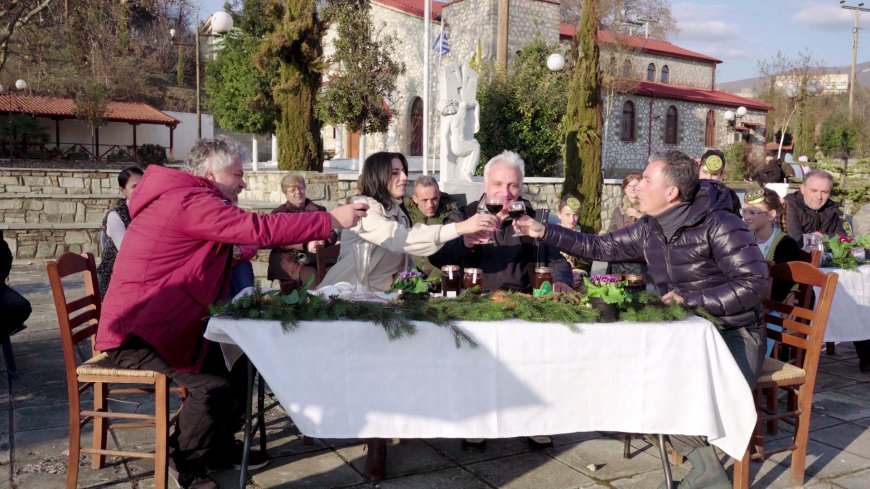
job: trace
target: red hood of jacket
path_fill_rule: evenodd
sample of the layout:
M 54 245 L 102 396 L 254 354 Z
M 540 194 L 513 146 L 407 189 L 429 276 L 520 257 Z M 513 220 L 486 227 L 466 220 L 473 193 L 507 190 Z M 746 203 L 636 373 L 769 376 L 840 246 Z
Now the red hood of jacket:
M 115 262 L 112 279 L 103 304 L 95 347 L 104 350 L 121 347 L 132 335 L 145 340 L 173 367 L 180 370 L 197 370 L 205 353 L 203 333 L 209 306 L 221 298 L 228 279 L 233 245 L 274 247 L 327 238 L 331 231 L 330 218 L 327 212 L 263 215 L 245 211 L 234 205 L 208 180 L 175 170 L 152 165 L 148 169 L 131 197 L 129 208 L 133 218 Z

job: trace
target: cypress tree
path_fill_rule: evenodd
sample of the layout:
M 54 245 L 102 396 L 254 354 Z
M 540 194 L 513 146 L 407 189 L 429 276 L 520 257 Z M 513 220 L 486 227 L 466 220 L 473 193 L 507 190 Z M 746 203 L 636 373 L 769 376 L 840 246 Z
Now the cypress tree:
M 323 144 L 320 133 L 321 124 L 315 113 L 316 94 L 320 87 L 323 63 L 321 40 L 324 28 L 316 13 L 316 0 L 268 0 L 265 5 L 266 16 L 273 20 L 274 30 L 265 37 L 255 60 L 256 66 L 265 71 L 273 60 L 278 64 L 278 77 L 273 81 L 272 92 L 278 111 L 276 130 L 278 142 L 278 169 L 285 171 L 322 171 Z
M 601 160 L 602 150 L 601 145 L 602 117 L 600 91 L 599 52 L 597 41 L 598 22 L 596 4 L 596 0 L 583 0 L 581 14 L 575 36 L 577 43 L 578 57 L 569 87 L 567 111 L 565 120 L 566 128 L 565 155 L 565 181 L 562 194 L 583 196 L 584 208 L 578 223 L 582 228 L 591 229 L 597 232 L 601 225 L 601 193 L 603 185 Z

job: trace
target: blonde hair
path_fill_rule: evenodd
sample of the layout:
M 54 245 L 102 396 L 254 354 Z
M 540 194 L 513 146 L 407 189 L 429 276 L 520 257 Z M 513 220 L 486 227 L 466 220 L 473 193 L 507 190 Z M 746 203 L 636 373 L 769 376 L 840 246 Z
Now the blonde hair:
M 300 186 L 305 189 L 306 185 L 305 177 L 299 174 L 292 173 L 284 176 L 281 181 L 281 186 L 282 192 L 286 192 L 289 187 L 293 186 Z

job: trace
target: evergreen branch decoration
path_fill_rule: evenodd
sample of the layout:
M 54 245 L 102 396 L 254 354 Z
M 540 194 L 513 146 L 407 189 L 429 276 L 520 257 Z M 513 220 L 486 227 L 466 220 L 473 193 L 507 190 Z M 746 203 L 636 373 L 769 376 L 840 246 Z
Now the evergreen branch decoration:
M 274 291 L 263 291 L 257 286 L 251 294 L 233 301 L 215 304 L 211 308 L 212 317 L 279 321 L 285 334 L 293 332 L 301 321 L 351 320 L 373 322 L 383 327 L 390 341 L 412 336 L 418 332 L 413 321 L 430 322 L 447 330 L 453 337 L 457 348 L 466 345 L 473 349 L 479 346 L 468 333 L 456 325 L 456 321 L 491 321 L 518 320 L 530 322 L 562 324 L 574 332 L 579 332 L 578 323 L 591 323 L 597 319 L 598 311 L 586 305 L 587 296 L 580 292 L 554 293 L 539 297 L 513 292 L 500 292 L 480 294 L 467 291 L 454 298 L 433 298 L 428 300 L 392 301 L 387 304 L 349 301 L 338 297 L 322 297 L 308 293 L 307 284 L 284 294 Z M 632 322 L 659 322 L 683 320 L 692 313 L 705 318 L 721 329 L 720 321 L 705 311 L 688 309 L 678 304 L 665 305 L 645 296 L 635 304 L 629 304 L 621 314 L 621 319 Z

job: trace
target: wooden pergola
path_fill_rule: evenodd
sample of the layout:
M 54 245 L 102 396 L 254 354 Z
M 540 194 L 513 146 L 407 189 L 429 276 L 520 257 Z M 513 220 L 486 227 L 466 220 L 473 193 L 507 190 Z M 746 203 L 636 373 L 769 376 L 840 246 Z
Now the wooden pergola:
M 66 98 L 19 95 L 7 93 L 0 95 L 0 111 L 10 116 L 15 113 L 47 118 L 55 121 L 55 146 L 60 151 L 60 121 L 66 119 L 77 119 L 75 112 L 75 103 L 73 99 Z M 144 103 L 132 102 L 121 102 L 109 101 L 107 105 L 104 120 L 110 122 L 121 122 L 130 124 L 132 128 L 132 145 L 134 156 L 138 146 L 137 139 L 137 126 L 141 124 L 163 125 L 169 127 L 169 155 L 170 159 L 174 158 L 174 131 L 180 121 L 154 107 Z M 95 144 L 99 149 L 99 126 L 95 130 Z M 98 149 L 96 157 L 99 161 L 101 156 Z

